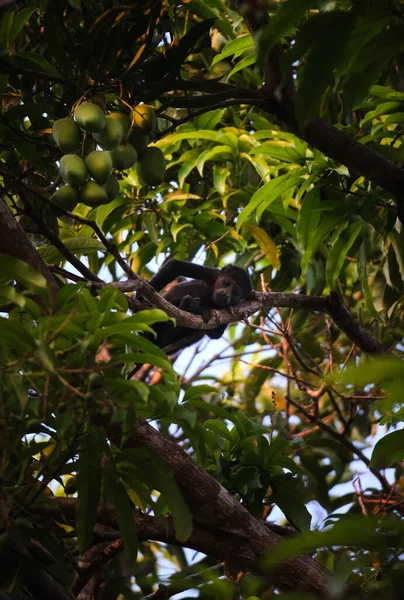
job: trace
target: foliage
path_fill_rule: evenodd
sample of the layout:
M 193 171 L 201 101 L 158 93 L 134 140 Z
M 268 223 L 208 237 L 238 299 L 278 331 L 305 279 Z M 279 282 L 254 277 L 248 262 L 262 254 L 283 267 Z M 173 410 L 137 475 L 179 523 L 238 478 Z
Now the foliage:
M 262 563 L 249 570 L 232 547 L 234 566 L 243 568 L 243 577 L 220 565 L 228 556 L 193 556 L 186 548 L 204 551 L 190 536 L 198 521 L 191 501 L 193 481 L 173 469 L 162 448 L 138 442 L 139 418 L 147 420 L 194 459 L 194 467 L 213 476 L 207 506 L 216 500 L 215 479 L 255 518 L 291 525 L 300 532 L 264 559 L 266 571 L 290 557 L 309 552 L 332 573 L 333 598 L 344 596 L 343 581 L 361 587 L 368 598 L 398 598 L 402 590 L 403 420 L 404 203 L 361 171 L 351 154 L 339 162 L 306 140 L 305 126 L 318 115 L 386 163 L 402 167 L 404 150 L 403 9 L 401 1 L 303 1 L 252 2 L 149 0 L 126 4 L 106 0 L 11 2 L 0 21 L 0 190 L 2 201 L 14 215 L 15 248 L 0 241 L 0 516 L 1 596 L 18 598 L 61 597 L 143 598 L 160 586 L 161 598 L 196 588 L 200 598 L 295 597 L 263 573 Z M 227 330 L 226 340 L 185 350 L 179 368 L 144 333 L 153 333 L 152 325 L 170 317 L 116 284 L 137 274 L 147 280 L 168 256 L 216 267 L 231 263 L 247 269 L 256 290 L 322 296 L 337 288 L 350 312 L 386 350 L 385 357 L 367 357 L 325 314 L 274 306 Z M 167 163 L 163 182 L 157 186 L 142 184 L 135 167 L 116 173 L 121 191 L 112 201 L 93 208 L 80 203 L 70 213 L 51 198 L 60 185 L 59 164 L 62 153 L 51 136 L 54 121 L 71 116 L 83 101 L 92 101 L 108 113 L 119 111 L 131 118 L 133 108 L 143 102 L 154 107 L 158 123 L 148 137 L 132 126 L 135 141 L 161 149 Z M 270 111 L 264 101 L 262 70 L 281 41 L 283 46 L 282 76 Z M 55 298 L 47 279 L 20 250 L 19 234 L 31 241 L 31 255 L 39 255 L 59 287 Z M 297 84 L 294 127 L 281 110 L 283 84 L 289 78 Z M 47 576 L 57 583 L 59 596 L 49 587 L 42 597 L 34 584 Z M 168 538 L 145 526 L 143 517 L 158 517 Z M 96 142 L 85 132 L 78 155 L 85 156 Z M 127 379 L 135 364 L 152 365 L 140 378 Z M 161 575 L 163 557 L 174 573 L 168 580 Z

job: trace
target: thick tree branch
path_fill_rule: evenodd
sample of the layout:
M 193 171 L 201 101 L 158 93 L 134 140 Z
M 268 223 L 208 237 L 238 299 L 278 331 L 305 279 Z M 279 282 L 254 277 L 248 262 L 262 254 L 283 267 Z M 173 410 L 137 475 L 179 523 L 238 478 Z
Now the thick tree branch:
M 276 573 L 267 574 L 260 561 L 269 552 L 274 551 L 283 538 L 271 530 L 262 522 L 256 519 L 224 488 L 173 441 L 165 437 L 138 417 L 136 430 L 125 446 L 137 448 L 142 447 L 151 448 L 165 459 L 192 514 L 194 527 L 190 538 L 182 545 L 218 558 L 243 569 L 261 573 L 274 578 L 275 585 L 283 589 L 300 589 L 319 597 L 327 598 L 329 593 L 329 574 L 317 561 L 305 556 L 299 557 L 286 561 Z M 179 545 L 172 522 L 168 519 L 168 529 L 161 519 L 138 514 L 136 521 L 139 539 L 153 539 L 167 543 Z M 117 441 L 122 435 L 121 425 L 109 423 L 109 417 L 99 415 L 95 420 L 97 425 L 105 426 L 108 437 Z M 97 520 L 109 526 L 117 528 L 114 514 L 111 508 L 105 506 L 98 514 Z M 56 498 L 56 502 L 65 509 L 75 510 L 74 505 L 70 499 Z
M 306 556 L 296 557 L 285 562 L 273 573 L 268 573 L 261 560 L 269 553 L 275 551 L 282 538 L 254 517 L 222 486 L 173 441 L 162 435 L 138 416 L 134 433 L 126 443 L 126 447 L 153 449 L 165 460 L 192 514 L 194 527 L 190 538 L 185 544 L 190 547 L 246 570 L 258 572 L 269 577 L 278 588 L 285 590 L 301 590 L 318 597 L 329 598 L 329 573 L 316 561 Z M 122 434 L 121 424 L 110 423 L 110 418 L 104 414 L 93 419 L 96 424 L 104 426 L 109 439 L 119 440 Z M 161 540 L 179 544 L 175 539 L 173 530 L 164 528 L 157 534 L 163 536 Z

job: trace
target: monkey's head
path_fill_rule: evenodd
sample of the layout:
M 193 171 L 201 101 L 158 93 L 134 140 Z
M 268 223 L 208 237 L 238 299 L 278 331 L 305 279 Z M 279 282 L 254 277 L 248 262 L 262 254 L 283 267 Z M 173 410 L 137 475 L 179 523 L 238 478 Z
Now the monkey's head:
M 250 279 L 246 271 L 241 268 L 233 266 L 226 266 L 221 271 L 214 284 L 213 297 L 213 302 L 214 306 L 220 308 L 220 307 L 237 305 L 243 300 L 247 299 L 252 290 L 252 287 Z

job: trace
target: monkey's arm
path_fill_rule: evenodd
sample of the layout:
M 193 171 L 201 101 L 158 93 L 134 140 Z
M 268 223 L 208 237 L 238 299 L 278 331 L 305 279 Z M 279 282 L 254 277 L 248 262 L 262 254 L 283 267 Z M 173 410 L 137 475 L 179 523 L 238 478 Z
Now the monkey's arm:
M 217 269 L 206 267 L 192 263 L 175 259 L 170 259 L 149 282 L 158 292 L 169 283 L 176 279 L 177 277 L 182 276 L 214 283 L 217 277 L 219 272 Z

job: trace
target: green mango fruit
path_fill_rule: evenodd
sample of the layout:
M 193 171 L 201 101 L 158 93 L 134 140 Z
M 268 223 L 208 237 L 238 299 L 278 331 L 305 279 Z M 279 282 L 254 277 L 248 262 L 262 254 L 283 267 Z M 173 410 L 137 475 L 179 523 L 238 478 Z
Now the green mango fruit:
M 54 193 L 51 197 L 51 200 L 55 202 L 59 206 L 71 212 L 76 206 L 79 201 L 79 195 L 77 189 L 69 185 L 62 185 Z
M 112 160 L 108 152 L 100 151 L 95 150 L 89 153 L 85 159 L 88 171 L 91 177 L 101 184 L 105 183 L 109 177 L 112 172 L 113 167 Z
M 66 154 L 61 158 L 59 166 L 59 171 L 62 178 L 65 183 L 75 186 L 79 186 L 85 183 L 88 175 L 87 167 L 83 159 L 78 156 L 74 154 Z
M 157 120 L 156 113 L 152 107 L 144 104 L 140 104 L 133 109 L 132 114 L 132 127 L 136 128 L 145 134 L 149 134 L 156 128 Z
M 125 114 L 121 112 L 113 112 L 109 114 L 107 118 L 114 119 L 121 123 L 123 130 L 123 136 L 127 136 L 129 131 L 130 125 L 130 121 L 129 117 Z
M 134 165 L 137 159 L 137 153 L 135 149 L 131 144 L 127 143 L 126 145 L 122 144 L 117 147 L 109 152 L 111 157 L 114 168 L 118 170 L 124 170 L 128 169 Z
M 136 128 L 131 128 L 128 133 L 127 140 L 136 150 L 138 154 L 148 145 L 149 141 L 149 137 Z
M 90 180 L 81 188 L 80 193 L 80 201 L 84 204 L 91 207 L 96 207 L 101 205 L 106 204 L 110 201 L 108 197 L 107 192 L 96 181 Z
M 55 142 L 60 149 L 65 153 L 74 153 L 80 148 L 82 141 L 82 135 L 79 127 L 73 119 L 66 118 L 55 121 L 52 130 L 52 135 Z
M 124 135 L 123 128 L 121 122 L 117 119 L 110 115 L 106 117 L 106 125 L 104 129 L 99 133 L 94 135 L 95 139 L 100 146 L 105 150 L 111 150 L 118 146 L 122 141 Z
M 219 30 L 215 29 L 211 32 L 211 46 L 215 53 L 220 53 L 224 47 L 228 42 L 228 41 Z
M 77 107 L 74 113 L 75 119 L 81 128 L 82 129 L 88 132 L 94 133 L 98 133 L 102 131 L 106 125 L 106 118 L 104 113 L 99 106 L 90 102 L 84 102 Z
M 74 493 L 77 492 L 78 486 L 78 481 L 77 476 L 73 476 L 69 478 L 65 484 L 65 493 L 69 495 Z
M 138 158 L 137 167 L 137 172 L 141 182 L 148 185 L 156 186 L 163 182 L 165 173 L 166 161 L 163 153 L 157 146 L 149 146 L 141 151 Z
M 111 176 L 107 181 L 107 182 L 102 185 L 102 187 L 106 192 L 109 199 L 109 201 L 111 201 L 119 194 L 120 190 L 119 182 L 115 176 Z

